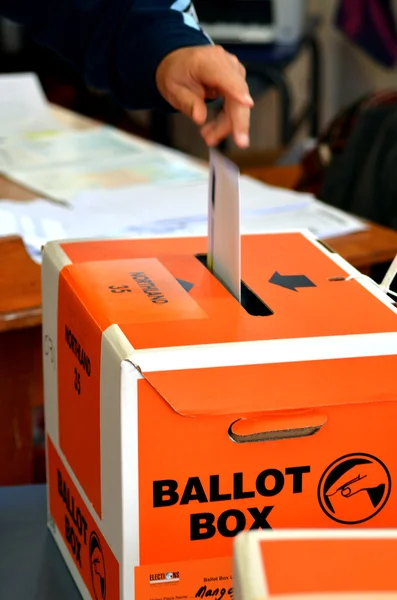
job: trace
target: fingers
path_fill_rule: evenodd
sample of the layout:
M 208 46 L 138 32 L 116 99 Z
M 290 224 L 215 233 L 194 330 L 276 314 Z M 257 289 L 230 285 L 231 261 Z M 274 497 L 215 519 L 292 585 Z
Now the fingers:
M 229 113 L 229 115 L 232 127 L 232 131 L 235 143 L 242 148 L 247 148 L 249 145 L 249 135 L 250 113 L 250 109 L 236 102 L 226 102 L 225 110 Z
M 249 144 L 249 129 L 250 113 L 253 103 L 245 77 L 246 73 L 244 68 L 237 58 L 218 46 L 200 46 L 202 47 L 183 48 L 170 53 L 160 64 L 156 73 L 156 80 L 159 91 L 172 106 L 186 115 L 202 128 L 202 134 L 208 145 L 216 145 L 224 138 L 232 134 L 237 145 L 242 148 L 246 148 Z M 214 99 L 220 96 L 224 98 L 224 109 L 216 119 L 204 126 L 207 119 L 207 107 L 205 101 Z
M 179 86 L 176 91 L 175 98 L 173 102 L 174 107 L 179 110 L 195 122 L 199 126 L 203 126 L 207 119 L 207 107 L 205 101 L 205 97 L 204 90 L 193 90 L 183 86 Z
M 205 125 L 201 130 L 201 134 L 208 146 L 212 147 L 218 145 L 220 141 L 229 135 L 232 129 L 232 125 L 229 117 L 223 110 L 216 118 Z
M 215 145 L 232 133 L 236 145 L 246 149 L 249 145 L 249 133 L 250 113 L 253 103 L 245 77 L 247 72 L 236 56 L 230 54 L 219 47 L 213 47 L 211 57 L 214 64 L 213 68 L 198 74 L 200 83 L 211 90 L 217 90 L 219 95 L 224 96 L 224 110 L 217 119 L 202 130 L 202 134 L 208 145 Z
M 195 125 L 202 126 L 206 122 L 207 116 L 207 108 L 205 102 L 199 98 L 196 97 L 193 102 L 193 106 L 192 110 L 191 115 L 192 120 L 197 124 Z
M 356 494 L 361 491 L 365 490 L 370 484 L 370 482 L 368 486 L 368 479 L 367 475 L 363 474 L 352 481 L 347 483 L 342 489 L 341 492 L 342 496 L 347 497 L 347 498 Z
M 335 482 L 327 492 L 327 496 L 331 496 L 338 493 L 347 498 L 371 486 L 370 479 L 371 479 L 366 471 L 361 467 L 360 471 L 357 467 L 350 470 L 345 477 Z
M 225 106 L 221 113 L 212 121 L 208 123 L 201 129 L 201 133 L 206 142 L 210 146 L 215 146 L 223 139 L 232 134 L 236 145 L 243 149 L 249 147 L 249 134 L 250 112 L 248 108 L 242 106 L 235 102 L 225 101 Z
M 248 85 L 245 78 L 245 70 L 242 64 L 238 60 L 236 56 L 232 55 L 219 46 L 205 48 L 207 55 L 203 54 L 196 62 L 196 73 L 194 73 L 194 78 L 206 87 L 214 88 L 218 90 L 219 94 L 226 98 L 229 97 L 247 107 L 252 108 L 254 103 L 249 92 Z

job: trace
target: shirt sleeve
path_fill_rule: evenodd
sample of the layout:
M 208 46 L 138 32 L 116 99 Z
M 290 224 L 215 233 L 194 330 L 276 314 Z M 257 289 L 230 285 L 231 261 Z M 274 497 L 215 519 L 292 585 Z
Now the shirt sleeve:
M 86 84 L 100 91 L 112 94 L 117 102 L 128 109 L 160 108 L 170 108 L 158 92 L 155 80 L 156 69 L 166 54 L 183 47 L 207 45 L 212 42 L 199 26 L 192 1 L 187 0 L 0 0 L 0 12 L 2 16 L 24 26 L 36 42 L 55 51 L 73 66 L 84 78 Z

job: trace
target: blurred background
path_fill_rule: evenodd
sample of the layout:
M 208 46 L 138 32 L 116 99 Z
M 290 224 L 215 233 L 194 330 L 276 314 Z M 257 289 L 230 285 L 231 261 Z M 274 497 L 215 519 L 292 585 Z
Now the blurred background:
M 60 59 L 50 52 L 37 46 L 22 28 L 3 20 L 0 24 L 0 73 L 33 71 L 37 73 L 49 101 L 78 112 L 113 124 L 126 130 L 151 138 L 165 139 L 163 133 L 164 123 L 159 124 L 150 112 L 145 111 L 128 114 L 115 105 L 106 97 L 99 96 L 86 88 L 78 76 Z M 377 60 L 340 31 L 335 24 L 336 13 L 341 4 L 339 0 L 306 0 L 304 4 L 305 20 L 316 19 L 312 32 L 321 51 L 319 70 L 317 74 L 319 89 L 319 125 L 320 129 L 343 108 L 366 92 L 395 87 L 396 69 Z M 278 116 L 280 109 L 279 97 L 276 88 L 261 89 L 255 90 L 256 105 L 252 117 L 252 153 L 275 150 L 280 147 L 280 136 Z M 310 53 L 303 48 L 283 70 L 292 98 L 292 114 L 296 115 L 308 99 L 309 80 L 312 75 L 310 67 Z M 206 156 L 206 150 L 194 126 L 181 115 L 170 117 L 167 143 L 195 156 Z M 224 21 L 224 2 L 220 0 L 196 2 L 196 9 L 200 20 L 208 16 L 208 6 L 211 6 L 210 16 L 215 20 Z M 250 5 L 250 21 L 255 20 L 255 10 L 260 21 L 265 0 L 256 0 L 256 2 L 247 2 L 246 6 Z M 242 28 L 248 25 L 244 21 L 246 11 L 244 0 L 240 0 L 238 12 Z M 312 133 L 305 123 L 293 140 L 303 139 Z M 393 0 L 392 9 L 397 12 L 397 0 Z M 262 63 L 259 51 L 255 62 Z M 287 0 L 292 7 L 298 0 Z M 229 11 L 235 1 L 228 0 Z M 262 66 L 266 66 L 267 60 L 265 55 Z

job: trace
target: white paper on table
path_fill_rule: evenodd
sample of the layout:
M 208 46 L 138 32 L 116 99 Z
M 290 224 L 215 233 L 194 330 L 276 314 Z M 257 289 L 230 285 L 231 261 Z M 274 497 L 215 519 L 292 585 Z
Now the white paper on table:
M 9 200 L 0 200 L 0 236 L 11 235 L 17 234 L 22 238 L 31 257 L 39 263 L 41 259 L 40 253 L 42 245 L 49 241 L 68 238 L 69 234 L 73 234 L 74 224 L 78 217 L 72 213 L 71 209 L 57 205 L 42 199 L 37 199 L 29 201 L 19 202 Z
M 258 218 L 248 215 L 242 216 L 241 225 L 241 234 L 257 234 L 274 231 L 294 231 L 302 229 L 307 229 L 314 235 L 320 239 L 342 236 L 366 230 L 368 225 L 355 217 L 344 213 L 340 214 L 337 210 L 321 203 L 314 202 L 313 204 L 294 210 L 285 210 L 279 213 L 272 213 L 264 214 Z M 129 225 L 125 225 L 122 231 L 118 232 L 116 236 L 149 237 L 184 237 L 207 236 L 207 221 L 205 217 L 197 218 L 190 217 L 184 219 Z
M 71 202 L 74 207 L 87 210 L 92 209 L 103 214 L 108 214 L 110 205 L 112 212 L 127 215 L 133 210 L 138 224 L 181 221 L 187 219 L 207 219 L 208 211 L 208 173 L 205 173 L 205 179 L 200 172 L 200 178 L 196 180 L 163 182 L 160 189 L 158 185 L 137 185 L 110 190 L 106 189 L 83 192 L 75 195 Z M 250 215 L 254 216 L 281 212 L 287 210 L 304 208 L 313 201 L 313 196 L 270 186 L 263 184 L 245 176 L 240 176 L 240 198 L 242 215 Z
M 61 130 L 62 127 L 51 114 L 37 75 L 33 73 L 23 73 L 19 74 L 4 74 L 0 75 L 0 149 L 2 144 L 8 136 L 51 130 Z
M 358 218 L 334 207 L 328 205 L 318 200 L 314 199 L 307 206 L 282 212 L 272 214 L 255 218 L 248 216 L 243 219 L 242 228 L 242 232 L 247 234 L 252 233 L 260 233 L 268 231 L 306 229 L 310 229 L 311 233 L 321 239 L 341 236 L 366 230 L 368 226 L 365 222 Z
M 98 160 L 111 159 L 122 156 L 132 160 L 149 151 L 146 144 L 140 143 L 139 138 L 124 135 L 112 127 L 103 126 L 85 130 L 69 130 L 37 133 L 36 135 L 24 135 L 14 136 L 6 140 L 2 148 L 0 167 L 8 172 L 23 175 L 28 178 L 31 171 L 41 170 L 54 172 L 54 167 L 73 165 L 79 169 L 83 165 L 94 166 Z
M 172 199 L 171 190 L 165 193 L 157 188 L 156 202 L 161 197 L 162 212 L 153 212 L 150 203 L 144 193 L 132 199 L 123 195 L 112 203 L 108 192 L 100 199 L 97 194 L 85 194 L 75 206 L 67 207 L 40 199 L 24 202 L 0 201 L 0 235 L 17 234 L 23 238 L 32 256 L 39 261 L 41 245 L 52 240 L 92 238 L 119 238 L 182 237 L 207 236 L 207 197 L 202 197 L 202 211 L 197 210 L 197 202 L 191 202 L 198 190 L 204 191 L 201 183 L 182 186 L 184 203 L 170 203 L 168 212 L 164 206 Z M 320 239 L 348 234 L 365 230 L 369 226 L 359 219 L 314 199 L 303 204 L 297 202 L 289 207 L 280 202 L 285 196 L 276 188 L 266 191 L 267 202 L 262 203 L 262 214 L 250 195 L 244 202 L 243 184 L 241 187 L 242 215 L 241 234 L 308 229 Z M 277 199 L 279 200 L 280 210 L 276 212 Z
M 119 192 L 118 196 L 130 199 L 131 193 L 136 186 L 148 185 L 154 188 L 149 188 L 151 197 L 157 195 L 159 191 L 157 186 L 169 183 L 200 181 L 205 182 L 207 178 L 207 170 L 194 161 L 181 157 L 171 156 L 164 152 L 156 151 L 147 151 L 145 147 L 140 148 L 138 144 L 127 146 L 126 151 L 120 146 L 117 151 L 111 152 L 106 157 L 107 147 L 105 143 L 98 146 L 98 151 L 89 152 L 86 159 L 82 156 L 72 164 L 59 164 L 51 166 L 25 170 L 12 168 L 6 165 L 4 169 L 10 179 L 30 189 L 39 195 L 65 202 L 76 203 L 84 192 L 91 193 L 96 204 L 113 202 L 114 192 Z

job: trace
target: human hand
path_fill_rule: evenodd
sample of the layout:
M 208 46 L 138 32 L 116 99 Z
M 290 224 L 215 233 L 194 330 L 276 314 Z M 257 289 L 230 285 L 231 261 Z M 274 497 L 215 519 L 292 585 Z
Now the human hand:
M 231 133 L 237 145 L 243 149 L 249 146 L 249 137 L 250 110 L 254 104 L 249 92 L 245 77 L 245 69 L 235 56 L 227 52 L 221 46 L 202 46 L 181 48 L 167 55 L 160 64 L 156 73 L 156 83 L 160 92 L 169 104 L 192 119 L 201 129 L 201 133 L 208 146 L 214 146 Z M 207 123 L 207 107 L 205 101 L 219 97 L 223 97 L 224 101 L 222 110 L 216 118 Z
M 381 482 L 379 479 L 379 470 L 377 465 L 371 464 L 366 464 L 364 465 L 357 465 L 346 473 L 344 477 L 341 478 L 330 487 L 326 494 L 330 498 L 338 493 L 345 498 L 349 498 L 361 492 L 376 488 Z

